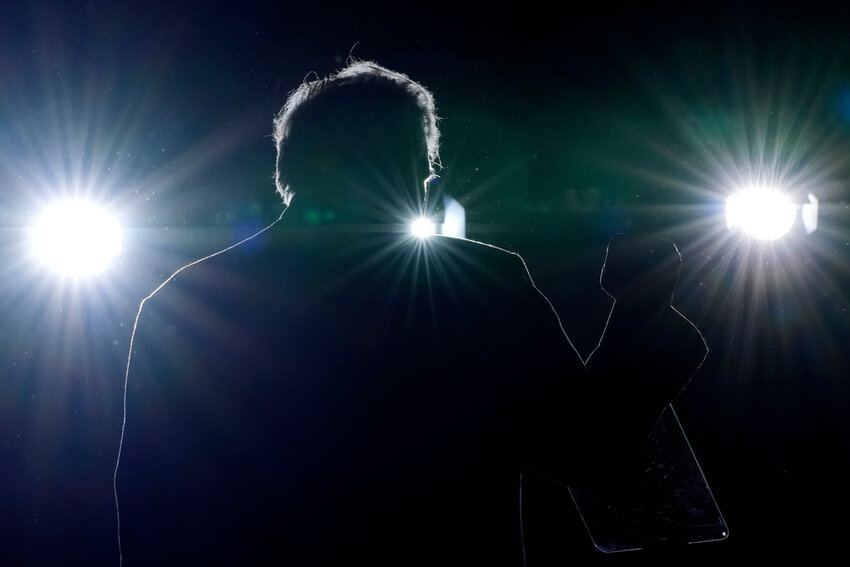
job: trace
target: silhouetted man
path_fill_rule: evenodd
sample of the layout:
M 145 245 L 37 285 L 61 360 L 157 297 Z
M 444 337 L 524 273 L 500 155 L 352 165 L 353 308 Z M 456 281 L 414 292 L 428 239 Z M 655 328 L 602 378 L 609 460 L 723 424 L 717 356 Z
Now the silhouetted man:
M 684 385 L 696 365 L 669 357 L 640 360 L 645 378 L 622 374 L 622 365 L 612 363 L 618 345 L 604 341 L 586 369 L 569 342 L 549 302 L 535 289 L 520 256 L 487 245 L 448 237 L 415 238 L 409 231 L 411 218 L 431 212 L 433 178 L 439 163 L 437 122 L 431 93 L 408 77 L 368 62 L 358 62 L 327 78 L 303 84 L 290 97 L 275 121 L 276 186 L 288 209 L 283 221 L 262 235 L 263 249 L 238 247 L 185 270 L 147 302 L 141 315 L 130 379 L 128 426 L 120 478 L 126 564 L 218 564 L 521 565 L 520 468 L 526 464 L 582 488 L 603 489 L 622 479 L 661 410 Z M 620 345 L 630 340 L 630 321 L 612 320 Z

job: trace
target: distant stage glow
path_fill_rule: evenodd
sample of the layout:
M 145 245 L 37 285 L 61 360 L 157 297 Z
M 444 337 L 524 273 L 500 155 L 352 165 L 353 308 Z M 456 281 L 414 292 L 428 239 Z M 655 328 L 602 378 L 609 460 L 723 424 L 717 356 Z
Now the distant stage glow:
M 91 203 L 83 201 L 65 201 L 50 207 L 43 213 L 34 226 L 33 249 L 37 257 L 47 268 L 66 276 L 86 276 L 99 274 L 105 270 L 113 259 L 121 250 L 121 231 L 118 221 L 106 211 Z
M 426 238 L 435 234 L 436 232 L 436 228 L 434 222 L 429 219 L 424 217 L 420 217 L 411 223 L 411 231 L 414 236 L 421 238 Z
M 751 188 L 730 196 L 726 202 L 727 225 L 730 229 L 738 228 L 753 237 L 762 240 L 774 240 L 785 235 L 793 226 L 796 214 L 796 206 L 788 197 L 778 190 L 767 188 Z
M 410 232 L 416 237 L 423 239 L 437 234 L 456 238 L 466 238 L 466 221 L 465 208 L 456 200 L 448 194 L 443 194 L 443 205 L 442 222 L 423 216 L 417 218 L 410 223 Z

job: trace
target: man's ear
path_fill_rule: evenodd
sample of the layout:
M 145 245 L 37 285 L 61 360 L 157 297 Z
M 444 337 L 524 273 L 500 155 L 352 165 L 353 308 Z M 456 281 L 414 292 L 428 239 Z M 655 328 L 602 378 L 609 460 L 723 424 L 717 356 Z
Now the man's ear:
M 423 182 L 424 191 L 422 201 L 424 211 L 432 211 L 441 204 L 439 200 L 440 188 L 440 176 L 435 173 L 431 173 Z

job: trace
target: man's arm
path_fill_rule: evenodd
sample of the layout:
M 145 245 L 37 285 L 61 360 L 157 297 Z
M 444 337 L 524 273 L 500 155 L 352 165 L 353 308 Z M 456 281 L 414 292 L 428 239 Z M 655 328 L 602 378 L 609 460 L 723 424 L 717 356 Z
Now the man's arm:
M 610 420 L 610 424 L 595 422 L 600 434 L 598 442 L 607 444 L 609 451 L 599 451 L 613 468 L 622 471 L 625 479 L 662 411 L 682 391 L 706 358 L 708 350 L 706 342 L 697 327 L 672 306 L 673 291 L 678 281 L 681 257 L 674 244 L 656 237 L 631 235 L 616 237 L 610 242 L 600 281 L 603 288 L 615 300 L 599 344 L 586 363 L 594 388 L 593 396 L 608 400 L 602 418 Z
M 529 463 L 535 470 L 576 488 L 593 491 L 607 491 L 625 481 L 661 412 L 681 391 L 701 364 L 707 353 L 705 341 L 695 326 L 671 306 L 671 297 L 678 275 L 679 255 L 674 245 L 659 239 L 629 237 L 610 245 L 602 278 L 603 287 L 615 300 L 601 341 L 579 372 L 567 359 L 561 362 L 562 374 L 545 379 L 547 393 L 540 401 L 541 418 L 537 420 L 543 444 Z M 551 362 L 555 357 L 551 353 L 545 357 Z

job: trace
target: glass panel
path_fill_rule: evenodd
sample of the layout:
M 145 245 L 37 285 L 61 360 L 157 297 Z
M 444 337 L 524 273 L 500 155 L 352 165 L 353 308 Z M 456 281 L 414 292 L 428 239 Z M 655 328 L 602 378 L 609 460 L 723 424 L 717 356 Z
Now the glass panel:
M 603 552 L 616 552 L 641 549 L 671 543 L 680 544 L 722 540 L 728 536 L 728 529 L 672 405 L 668 405 L 662 413 L 638 462 L 635 475 L 619 492 L 602 496 L 589 494 L 570 488 L 570 492 L 594 545 Z

